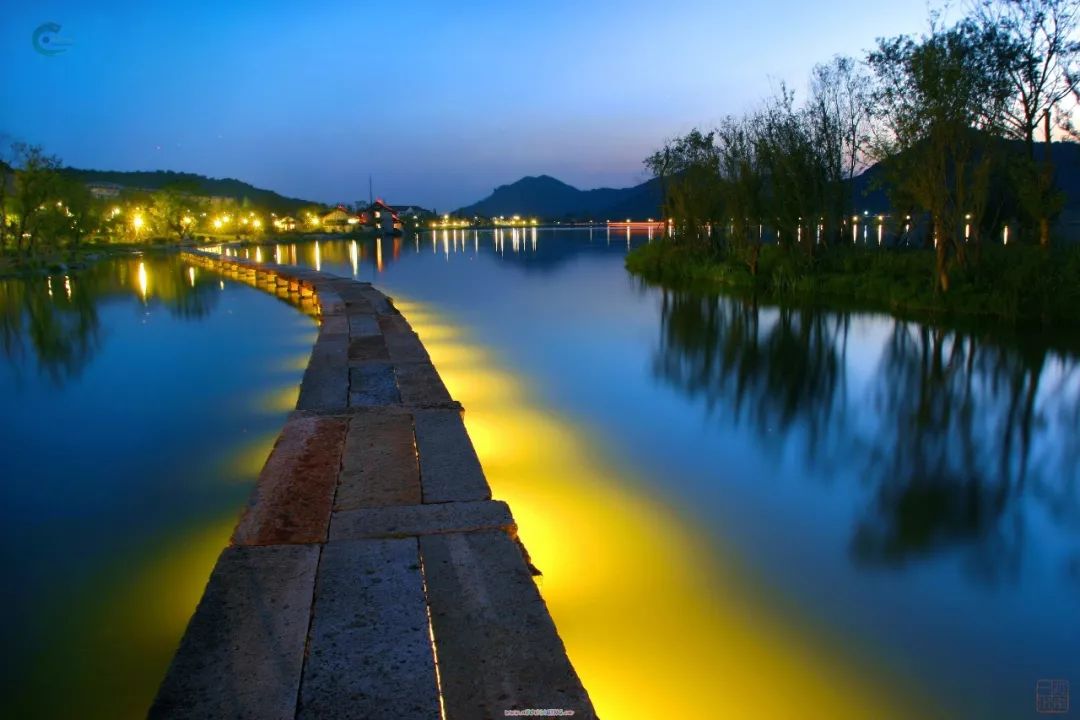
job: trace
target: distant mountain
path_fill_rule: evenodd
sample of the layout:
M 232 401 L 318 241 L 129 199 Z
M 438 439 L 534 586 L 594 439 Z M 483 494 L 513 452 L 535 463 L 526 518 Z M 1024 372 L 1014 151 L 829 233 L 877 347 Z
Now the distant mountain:
M 661 193 L 659 181 L 654 179 L 634 187 L 622 189 L 605 188 L 583 191 L 547 175 L 525 177 L 511 184 L 498 187 L 490 196 L 474 204 L 459 209 L 457 213 L 464 216 L 477 215 L 488 217 L 515 215 L 534 216 L 549 220 L 571 219 L 600 221 L 633 219 L 642 220 L 660 215 Z
M 290 213 L 306 206 L 325 204 L 311 201 L 283 196 L 273 191 L 255 187 L 247 183 L 232 178 L 218 179 L 190 173 L 167 171 L 108 171 L 65 168 L 63 172 L 85 183 L 103 183 L 119 185 L 130 189 L 155 190 L 178 182 L 190 183 L 206 196 L 231 198 L 241 203 L 246 199 L 253 205 L 277 212 Z
M 1080 143 L 1072 142 L 1054 142 L 1051 146 L 1051 158 L 1054 166 L 1056 187 L 1065 194 L 1065 205 L 1063 210 L 1062 219 L 1072 223 L 1080 220 Z M 878 162 L 850 181 L 856 208 L 873 214 L 890 212 L 890 204 L 886 187 L 886 166 Z M 1008 152 L 1021 157 L 1026 151 L 1021 141 L 1007 141 L 1005 146 Z M 1038 141 L 1035 145 L 1035 158 L 1041 162 L 1044 157 L 1046 144 Z

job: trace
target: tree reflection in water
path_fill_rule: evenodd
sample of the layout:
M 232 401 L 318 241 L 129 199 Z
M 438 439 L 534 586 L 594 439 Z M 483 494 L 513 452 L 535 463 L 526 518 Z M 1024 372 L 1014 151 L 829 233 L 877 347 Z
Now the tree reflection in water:
M 152 257 L 126 257 L 99 262 L 71 274 L 29 278 L 0 279 L 0 351 L 18 371 L 31 357 L 38 371 L 58 385 L 77 377 L 92 359 L 101 342 L 98 309 L 105 302 L 135 298 L 145 304 L 165 307 L 173 316 L 195 320 L 207 315 L 217 301 L 218 277 L 199 277 L 175 255 Z
M 1000 341 L 984 335 L 877 316 L 855 316 L 804 308 L 761 308 L 745 300 L 665 291 L 662 301 L 661 343 L 654 364 L 655 374 L 691 396 L 703 398 L 709 412 L 726 422 L 750 428 L 760 442 L 779 447 L 799 437 L 807 475 L 828 478 L 859 475 L 870 489 L 868 505 L 855 525 L 851 547 L 855 562 L 877 566 L 897 566 L 953 549 L 961 550 L 972 576 L 987 582 L 1007 581 L 1019 572 L 1025 517 L 1018 499 L 1026 495 L 1040 503 L 1057 522 L 1073 523 L 1080 519 L 1077 486 L 1080 458 L 1076 428 L 1080 426 L 1080 373 L 1077 358 L 1040 342 Z M 861 374 L 849 352 L 849 346 L 858 344 L 879 359 Z M 1076 577 L 1075 558 L 1065 570 Z M 882 337 L 883 347 L 864 347 Z

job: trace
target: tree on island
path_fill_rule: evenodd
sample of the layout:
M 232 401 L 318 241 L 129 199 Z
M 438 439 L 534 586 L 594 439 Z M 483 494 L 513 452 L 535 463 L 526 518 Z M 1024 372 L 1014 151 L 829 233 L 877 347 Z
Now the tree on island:
M 876 157 L 887 162 L 890 189 L 895 193 L 912 199 L 931 216 L 932 240 L 936 248 L 936 282 L 943 293 L 949 290 L 949 267 L 953 261 L 963 268 L 967 261 L 967 238 L 958 231 L 960 227 L 981 222 L 982 218 L 974 216 L 988 190 L 995 136 L 999 136 L 1005 123 L 1005 109 L 1011 96 L 1010 72 L 1016 64 L 1017 50 L 1011 40 L 996 27 L 967 19 L 950 29 L 933 28 L 929 35 L 917 39 L 906 35 L 882 40 L 867 59 L 878 81 L 874 99 L 880 132 L 873 147 Z

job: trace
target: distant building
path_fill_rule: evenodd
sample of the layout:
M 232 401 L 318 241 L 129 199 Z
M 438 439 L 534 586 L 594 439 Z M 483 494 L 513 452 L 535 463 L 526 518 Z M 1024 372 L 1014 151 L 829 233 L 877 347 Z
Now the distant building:
M 421 218 L 435 215 L 434 210 L 430 210 L 417 205 L 399 205 L 397 208 L 397 213 L 400 218 Z
M 350 212 L 343 206 L 338 207 L 320 217 L 320 225 L 323 231 L 329 233 L 346 233 L 354 231 L 359 225 L 361 221 L 360 217 Z
M 402 226 L 400 217 L 397 211 L 380 199 L 376 199 L 359 217 L 364 225 L 388 232 L 399 230 Z
M 96 199 L 110 199 L 119 197 L 124 187 L 115 183 L 94 182 L 96 183 L 87 183 L 86 186 L 92 196 Z
M 288 216 L 276 217 L 273 221 L 274 228 L 279 232 L 291 232 L 295 230 L 297 223 L 294 217 Z

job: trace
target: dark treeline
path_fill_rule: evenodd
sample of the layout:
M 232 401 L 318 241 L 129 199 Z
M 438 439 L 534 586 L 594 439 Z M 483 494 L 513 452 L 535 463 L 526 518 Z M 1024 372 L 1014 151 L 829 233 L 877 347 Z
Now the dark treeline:
M 696 130 L 670 141 L 645 161 L 648 169 L 663 182 L 672 243 L 712 254 L 758 275 L 764 246 L 774 244 L 786 253 L 814 258 L 851 243 L 860 222 L 888 223 L 892 246 L 934 248 L 934 287 L 938 293 L 948 293 L 953 276 L 979 265 L 985 244 L 1050 246 L 1052 229 L 1066 199 L 1055 184 L 1055 170 L 1050 154 L 1051 138 L 1077 138 L 1070 119 L 1078 96 L 1077 75 L 1080 44 L 1075 39 L 1080 19 L 1080 0 L 986 0 L 970 5 L 967 15 L 951 25 L 935 14 L 925 35 L 884 38 L 861 59 L 838 57 L 815 68 L 804 100 L 783 85 L 754 112 L 726 119 L 711 130 Z M 858 217 L 854 177 L 875 164 L 892 209 L 887 218 Z

